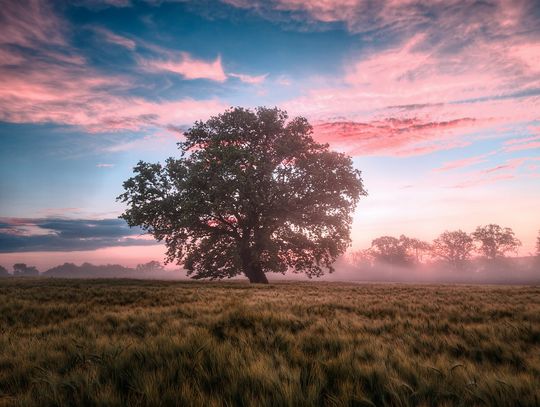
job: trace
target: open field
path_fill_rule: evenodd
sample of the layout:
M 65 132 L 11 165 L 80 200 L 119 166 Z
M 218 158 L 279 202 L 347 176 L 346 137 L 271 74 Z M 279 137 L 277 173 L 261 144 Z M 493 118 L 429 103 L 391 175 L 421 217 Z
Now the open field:
M 0 279 L 0 405 L 92 405 L 299 406 L 317 405 L 400 406 L 484 406 L 540 406 L 540 287 L 372 285 L 325 283 L 283 283 L 252 287 L 243 283 L 214 283 L 107 280 Z

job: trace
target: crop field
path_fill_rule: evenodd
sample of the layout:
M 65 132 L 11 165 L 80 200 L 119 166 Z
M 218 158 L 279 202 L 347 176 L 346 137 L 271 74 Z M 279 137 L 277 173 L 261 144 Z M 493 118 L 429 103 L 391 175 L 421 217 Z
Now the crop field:
M 0 280 L 0 405 L 45 406 L 144 406 L 148 405 L 215 406 L 540 406 L 540 287 L 400 285 L 350 284 L 311 282 L 285 282 L 258 287 L 239 282 L 219 283 L 115 280 L 11 279 Z

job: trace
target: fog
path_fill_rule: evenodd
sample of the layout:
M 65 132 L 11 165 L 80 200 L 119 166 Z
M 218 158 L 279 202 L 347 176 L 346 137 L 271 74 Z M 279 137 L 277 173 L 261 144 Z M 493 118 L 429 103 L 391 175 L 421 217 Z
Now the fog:
M 540 262 L 537 257 L 529 256 L 530 257 L 507 258 L 496 261 L 491 261 L 483 259 L 473 259 L 463 269 L 457 270 L 442 263 L 435 262 L 427 264 L 420 264 L 403 267 L 388 264 L 356 265 L 346 258 L 341 258 L 335 265 L 336 271 L 321 278 L 328 281 L 389 282 L 420 283 L 451 283 L 474 284 L 540 284 Z
M 540 259 L 534 256 L 505 258 L 494 261 L 479 258 L 470 260 L 462 269 L 457 270 L 450 267 L 441 262 L 435 262 L 405 266 L 399 266 L 388 264 L 357 264 L 349 257 L 344 256 L 336 260 L 334 273 L 327 273 L 321 277 L 309 278 L 303 274 L 297 274 L 290 271 L 285 274 L 273 273 L 267 273 L 270 282 L 291 280 L 300 281 L 325 281 L 340 282 L 429 283 L 487 284 L 540 284 Z M 40 272 L 38 277 L 45 278 L 120 278 L 174 280 L 192 280 L 182 268 L 172 269 L 166 269 L 155 260 L 132 268 L 116 264 L 96 265 L 88 263 L 77 264 L 67 263 Z M 17 277 L 36 277 L 35 267 L 18 264 L 19 273 L 15 273 Z M 0 277 L 13 277 L 14 271 L 12 266 L 4 265 L 5 273 L 0 273 Z M 228 280 L 240 281 L 247 280 L 241 275 Z M 24 270 L 30 270 L 26 276 Z

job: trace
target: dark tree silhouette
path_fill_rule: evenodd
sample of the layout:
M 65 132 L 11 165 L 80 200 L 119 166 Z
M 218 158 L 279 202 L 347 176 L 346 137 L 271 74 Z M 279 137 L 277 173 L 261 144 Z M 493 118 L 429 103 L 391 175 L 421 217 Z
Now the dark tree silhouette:
M 13 265 L 14 276 L 22 277 L 39 276 L 39 271 L 33 266 L 28 267 L 26 264 L 22 263 L 17 263 Z
M 0 278 L 5 277 L 10 277 L 11 275 L 6 268 L 0 265 Z
M 150 273 L 163 271 L 164 269 L 163 265 L 159 262 L 154 260 L 151 261 L 143 264 L 139 264 L 137 265 L 135 270 L 138 272 Z
M 515 237 L 515 235 L 511 228 L 503 228 L 495 224 L 490 224 L 486 226 L 479 226 L 472 235 L 475 240 L 480 243 L 479 252 L 489 259 L 492 260 L 503 258 L 507 252 L 516 252 L 518 247 L 521 245 L 521 241 Z
M 409 254 L 413 256 L 417 264 L 421 263 L 424 257 L 429 254 L 431 250 L 431 246 L 429 243 L 416 238 L 409 238 L 402 235 L 401 238 L 405 239 L 405 244 L 409 253 Z
M 370 249 L 374 257 L 377 262 L 403 266 L 412 265 L 414 262 L 415 258 L 411 251 L 411 239 L 403 235 L 401 235 L 399 239 L 391 236 L 383 236 L 373 240 Z
M 540 256 L 540 230 L 539 233 L 537 237 L 536 244 L 536 254 L 539 258 Z
M 432 250 L 434 256 L 444 260 L 454 269 L 463 269 L 467 263 L 475 249 L 473 238 L 467 233 L 461 230 L 455 231 L 444 231 L 439 237 L 433 241 Z
M 129 206 L 121 217 L 131 226 L 139 225 L 167 246 L 167 260 L 183 265 L 193 278 L 220 278 L 231 277 L 244 273 L 253 283 L 267 283 L 266 272 L 304 272 L 310 277 L 333 271 L 332 264 L 350 243 L 351 216 L 359 197 L 366 194 L 359 171 L 354 169 L 350 156 L 328 150 L 328 145 L 316 143 L 311 136 L 312 128 L 305 118 L 298 117 L 287 122 L 287 113 L 278 109 L 260 108 L 254 110 L 233 108 L 204 122 L 197 122 L 184 134 L 186 141 L 179 143 L 181 158 L 167 160 L 165 165 L 141 162 L 133 169 L 136 175 L 124 183 L 125 192 L 117 198 Z
M 134 276 L 134 270 L 117 264 L 101 265 L 95 265 L 86 262 L 78 266 L 72 263 L 66 263 L 52 268 L 44 272 L 43 276 L 49 277 L 72 278 L 129 278 Z

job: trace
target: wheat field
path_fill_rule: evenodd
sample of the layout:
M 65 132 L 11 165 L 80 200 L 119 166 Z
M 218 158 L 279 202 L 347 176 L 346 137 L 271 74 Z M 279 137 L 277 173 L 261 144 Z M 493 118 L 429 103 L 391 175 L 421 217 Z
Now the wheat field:
M 314 406 L 540 406 L 540 287 L 400 285 L 352 284 L 311 282 L 284 282 L 261 287 L 239 282 L 220 283 L 119 280 L 69 280 L 39 279 L 0 279 L 0 406 Z

